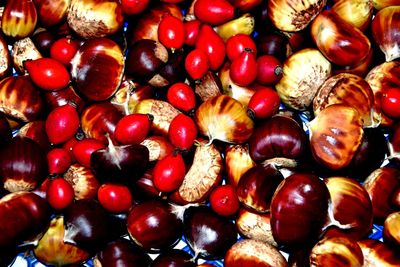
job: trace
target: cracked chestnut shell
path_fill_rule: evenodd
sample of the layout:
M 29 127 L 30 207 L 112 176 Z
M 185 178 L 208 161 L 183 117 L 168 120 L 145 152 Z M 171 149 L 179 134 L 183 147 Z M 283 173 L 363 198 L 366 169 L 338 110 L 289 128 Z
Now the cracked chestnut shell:
M 85 41 L 83 45 L 80 47 L 71 61 L 71 75 L 77 91 L 87 99 L 93 101 L 103 101 L 108 99 L 113 96 L 118 89 L 122 80 L 124 69 L 124 57 L 121 49 L 117 43 L 107 38 L 98 38 Z
M 326 0 L 307 0 L 303 1 L 287 0 L 272 0 L 268 2 L 268 15 L 275 27 L 282 31 L 294 32 L 302 30 L 319 14 L 326 4 Z

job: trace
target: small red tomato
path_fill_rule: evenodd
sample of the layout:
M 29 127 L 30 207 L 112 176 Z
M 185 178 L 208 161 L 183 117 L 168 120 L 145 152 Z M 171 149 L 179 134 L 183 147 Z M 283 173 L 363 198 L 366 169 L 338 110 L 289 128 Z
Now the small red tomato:
M 253 83 L 256 79 L 257 75 L 257 63 L 256 58 L 254 54 L 251 50 L 246 48 L 244 52 L 232 62 L 230 66 L 229 73 L 231 80 L 236 84 L 243 87 L 248 86 Z
M 202 78 L 207 72 L 209 69 L 209 62 L 207 54 L 202 50 L 200 49 L 194 49 L 190 52 L 189 52 L 185 59 L 185 69 L 186 71 L 193 80 L 197 80 Z
M 185 32 L 185 44 L 189 46 L 194 46 L 196 42 L 197 36 L 198 36 L 201 23 L 200 21 L 195 19 L 195 20 L 186 21 L 184 22 Z
M 400 89 L 396 88 L 388 88 L 384 93 L 382 97 L 381 104 L 382 112 L 389 117 L 395 119 L 400 118 Z
M 172 15 L 168 14 L 162 18 L 159 24 L 158 29 L 158 38 L 161 43 L 166 47 L 173 50 L 181 48 L 184 44 L 185 40 L 185 29 L 183 21 Z
M 60 144 L 65 142 L 71 138 L 75 135 L 79 127 L 80 122 L 78 113 L 76 109 L 72 105 L 66 104 L 67 105 L 60 106 L 52 110 L 48 115 L 45 122 L 45 127 L 48 138 L 51 144 Z
M 234 18 L 235 14 L 235 9 L 229 1 L 225 0 L 212 0 L 214 1 L 206 0 L 196 0 L 193 8 L 195 17 L 201 21 L 213 26 L 222 24 Z
M 85 139 L 78 141 L 77 142 L 72 148 L 72 152 L 73 156 L 78 163 L 85 167 L 91 168 L 90 162 L 90 160 L 91 154 L 95 151 L 96 151 L 105 147 L 104 143 L 97 139 L 93 138 L 85 138 Z
M 197 136 L 197 128 L 193 119 L 186 115 L 182 113 L 180 113 L 171 121 L 168 132 L 168 137 L 172 144 L 176 147 L 180 149 L 185 150 L 190 149 L 194 142 Z
M 129 15 L 134 15 L 142 13 L 147 7 L 149 5 L 150 1 L 151 0 L 121 0 L 121 8 L 123 13 Z
M 50 57 L 60 62 L 65 66 L 69 66 L 71 60 L 74 56 L 78 50 L 79 46 L 78 42 L 69 37 L 63 37 L 53 42 L 50 48 Z
M 105 183 L 100 186 L 97 193 L 97 197 L 101 205 L 108 211 L 114 213 L 124 213 L 128 211 L 132 207 L 133 201 L 132 195 L 128 187 L 124 185 L 120 184 L 109 183 Z
M 279 95 L 273 88 L 269 87 L 261 87 L 253 94 L 249 101 L 248 105 L 248 109 L 255 118 L 260 119 L 264 119 L 268 118 L 277 113 L 280 105 L 280 99 Z
M 162 192 L 171 192 L 179 188 L 182 183 L 186 173 L 186 169 L 184 161 L 180 153 L 177 154 L 171 153 L 164 158 L 158 161 L 157 162 L 153 170 L 153 182 L 156 189 Z
M 257 49 L 256 45 L 254 41 L 249 35 L 245 34 L 236 34 L 228 39 L 226 42 L 226 46 L 227 56 L 230 61 L 232 61 L 241 55 L 242 52 L 247 48 L 252 50 L 255 55 L 257 55 Z
M 115 140 L 121 144 L 138 144 L 142 142 L 147 136 L 149 134 L 152 121 L 152 115 L 135 113 L 134 114 L 130 114 L 123 117 L 119 120 L 115 127 L 114 136 Z
M 52 207 L 57 210 L 61 210 L 67 207 L 73 202 L 74 198 L 74 190 L 71 184 L 66 180 L 63 178 L 59 177 L 53 179 L 49 181 L 46 192 L 46 198 L 51 207 Z
M 257 60 L 257 82 L 262 85 L 271 86 L 276 85 L 274 84 L 278 83 L 282 76 L 283 71 L 281 62 L 275 57 L 271 55 L 262 55 L 264 56 L 260 56 Z
M 202 50 L 207 54 L 209 65 L 211 70 L 216 71 L 221 67 L 225 60 L 226 54 L 226 49 L 224 40 L 219 36 L 211 26 L 206 24 L 202 24 L 200 28 L 198 36 L 196 40 L 195 48 Z
M 240 206 L 238 196 L 237 197 L 235 186 L 228 184 L 226 185 L 220 185 L 214 188 L 211 193 L 209 199 L 211 208 L 218 214 L 222 216 L 229 216 L 233 215 L 238 211 Z
M 176 108 L 183 111 L 187 113 L 193 112 L 196 104 L 196 98 L 195 94 L 193 90 L 188 84 L 181 82 L 177 82 L 169 87 L 167 93 L 167 98 L 168 102 Z
M 68 71 L 66 67 L 61 63 L 55 59 L 51 58 L 40 58 L 38 59 L 25 61 L 24 65 L 33 83 L 40 88 L 47 91 L 55 91 L 60 90 L 68 86 L 70 80 L 70 76 Z
M 72 160 L 69 151 L 64 148 L 52 148 L 47 154 L 48 170 L 50 174 L 62 174 L 66 172 L 72 163 Z

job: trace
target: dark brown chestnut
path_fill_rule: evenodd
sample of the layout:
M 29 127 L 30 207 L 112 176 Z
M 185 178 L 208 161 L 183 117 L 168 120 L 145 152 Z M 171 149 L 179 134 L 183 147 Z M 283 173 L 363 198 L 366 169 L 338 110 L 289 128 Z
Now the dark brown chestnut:
M 197 266 L 194 261 L 193 257 L 188 253 L 183 250 L 176 249 L 172 249 L 170 250 L 164 251 L 159 254 L 150 265 L 149 267 L 195 267 Z
M 256 41 L 257 47 L 257 53 L 260 55 L 271 55 L 275 56 L 280 59 L 283 60 L 285 59 L 288 53 L 287 49 L 288 45 L 288 41 L 286 37 L 282 34 L 276 33 L 263 33 L 256 37 L 257 43 Z
M 78 113 L 82 112 L 86 104 L 84 100 L 77 94 L 75 90 L 72 86 L 68 86 L 68 87 L 60 90 L 54 91 L 45 91 L 44 94 L 44 98 L 47 105 L 50 109 L 53 109 L 60 106 L 70 103 L 74 104 Z
M 71 76 L 75 85 L 75 89 L 87 99 L 93 101 L 103 101 L 112 97 L 119 87 L 123 76 L 124 66 L 124 57 L 121 49 L 117 43 L 110 39 L 106 38 L 96 38 L 85 41 L 83 45 L 81 45 L 71 61 Z
M 51 145 L 46 132 L 45 127 L 45 120 L 37 120 L 26 123 L 18 130 L 17 136 L 19 136 L 29 138 L 38 143 L 44 151 L 48 151 L 51 147 Z
M 279 245 L 283 245 L 289 247 L 297 247 L 316 242 L 323 229 L 323 227 L 328 217 L 329 192 L 327 187 L 323 181 L 313 174 L 305 173 L 294 173 L 283 180 L 276 191 L 272 199 L 271 206 L 271 227 L 274 238 Z
M 189 245 L 193 250 L 195 255 L 207 259 L 214 259 L 223 258 L 225 254 L 229 249 L 237 240 L 237 232 L 234 223 L 228 219 L 220 216 L 213 212 L 210 207 L 202 205 L 204 206 L 190 207 L 184 211 L 184 235 Z
M 95 267 L 112 267 L 125 266 L 136 267 L 149 266 L 152 260 L 148 254 L 136 245 L 131 241 L 127 239 L 123 238 L 119 238 L 108 243 L 103 249 L 96 253 L 93 262 Z
M 239 200 L 243 204 L 247 207 L 257 212 L 264 213 L 269 211 L 272 198 L 274 193 L 279 184 L 283 181 L 284 177 L 277 168 L 271 165 L 264 166 L 260 165 L 256 165 L 244 173 L 240 179 L 236 190 Z
M 297 122 L 293 119 L 283 115 L 276 115 L 271 118 L 263 122 L 255 128 L 253 134 L 249 140 L 249 147 L 250 155 L 254 161 L 259 162 L 276 158 L 297 159 L 303 155 L 307 146 L 307 140 L 305 132 Z
M 182 236 L 182 221 L 173 212 L 173 206 L 169 203 L 158 200 L 150 200 L 139 203 L 130 210 L 127 219 L 127 227 L 130 238 L 138 245 L 147 251 L 158 251 L 169 248 L 176 244 Z
M 11 140 L 12 136 L 12 131 L 9 123 L 6 116 L 3 112 L 0 112 L 0 147 L 1 147 L 5 144 L 6 144 Z
M 44 150 L 40 146 L 40 145 L 31 139 L 24 137 L 16 136 L 4 147 L 0 151 L 0 176 L 2 179 L 3 187 L 10 192 L 25 191 L 33 190 L 45 177 L 47 173 L 47 162 Z

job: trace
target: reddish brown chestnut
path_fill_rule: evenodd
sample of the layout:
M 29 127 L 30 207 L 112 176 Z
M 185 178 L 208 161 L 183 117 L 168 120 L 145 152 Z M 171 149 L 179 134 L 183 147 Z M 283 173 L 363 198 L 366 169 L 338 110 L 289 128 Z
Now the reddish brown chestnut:
M 369 264 L 369 266 L 400 266 L 400 257 L 397 250 L 392 249 L 385 243 L 375 239 L 368 238 L 360 241 L 358 243 L 363 253 L 364 257 L 364 262 Z
M 384 222 L 383 235 L 384 241 L 389 244 L 396 248 L 400 248 L 400 211 L 391 214 L 386 218 Z

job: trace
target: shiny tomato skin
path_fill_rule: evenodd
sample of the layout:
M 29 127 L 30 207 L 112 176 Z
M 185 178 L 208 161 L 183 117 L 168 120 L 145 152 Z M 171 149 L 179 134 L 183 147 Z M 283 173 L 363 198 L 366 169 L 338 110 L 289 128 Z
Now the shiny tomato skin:
M 164 158 L 158 161 L 155 166 L 153 172 L 153 182 L 156 189 L 162 192 L 171 192 L 179 188 L 183 181 L 186 171 L 185 164 L 181 154 L 177 154 L 171 153 Z
M 257 54 L 257 49 L 256 45 L 254 41 L 249 35 L 245 34 L 236 34 L 228 39 L 226 42 L 226 48 L 227 56 L 230 61 L 232 61 L 241 55 L 242 52 L 246 49 L 251 49 L 256 56 Z
M 79 115 L 75 107 L 69 104 L 65 104 L 67 105 L 60 106 L 53 109 L 48 115 L 45 122 L 45 127 L 46 131 L 49 141 L 53 144 L 60 144 L 65 142 L 72 138 L 77 132 L 79 128 L 80 122 Z
M 185 29 L 183 21 L 172 15 L 165 15 L 162 19 L 158 27 L 158 38 L 161 43 L 166 47 L 173 50 L 181 48 L 184 45 L 186 36 L 185 33 Z
M 70 37 L 63 37 L 53 42 L 50 48 L 50 57 L 57 60 L 66 66 L 69 66 L 71 59 L 73 58 L 77 51 L 79 47 L 79 45 L 78 41 L 74 40 Z
M 280 104 L 280 99 L 279 95 L 272 87 L 268 87 L 260 86 L 260 88 L 254 93 L 250 99 L 248 104 L 248 108 L 254 117 L 258 119 L 265 119 L 271 117 L 278 112 Z
M 171 122 L 168 132 L 168 137 L 171 143 L 177 148 L 183 150 L 187 150 L 191 148 L 196 138 L 198 133 L 197 128 L 192 118 L 182 113 L 178 114 Z
M 218 214 L 222 216 L 232 216 L 238 211 L 240 206 L 238 197 L 236 193 L 236 190 L 234 186 L 229 184 L 224 185 L 220 185 L 214 188 L 210 195 L 209 199 L 211 208 Z
M 181 82 L 177 82 L 169 87 L 167 93 L 167 98 L 168 102 L 174 106 L 174 107 L 187 113 L 189 113 L 194 110 L 194 109 L 196 105 L 196 97 L 194 91 L 188 84 Z
M 132 207 L 133 201 L 132 195 L 128 187 L 124 185 L 120 184 L 109 183 L 105 183 L 100 186 L 97 193 L 97 197 L 101 205 L 108 211 L 114 213 L 123 213 L 128 212 L 131 207 Z
M 400 118 L 400 89 L 396 88 L 390 88 L 385 91 L 385 92 L 382 97 L 381 104 L 382 110 L 384 114 L 391 118 L 395 119 Z
M 142 142 L 146 138 L 150 131 L 152 119 L 151 115 L 145 114 L 134 113 L 126 115 L 119 120 L 116 125 L 114 133 L 115 140 L 121 144 L 138 144 Z
M 64 148 L 60 148 L 56 147 L 57 148 L 52 148 L 47 154 L 48 170 L 50 175 L 51 174 L 62 174 L 67 171 L 70 166 L 72 163 L 72 159 L 68 150 Z
M 46 192 L 46 198 L 50 206 L 57 210 L 61 210 L 66 208 L 67 207 L 73 202 L 75 193 L 73 188 L 71 184 L 66 180 L 63 178 L 59 177 L 53 179 L 49 181 Z
M 97 139 L 93 138 L 85 138 L 85 139 L 78 141 L 73 145 L 72 149 L 72 153 L 75 160 L 80 164 L 85 167 L 89 168 L 91 167 L 90 162 L 90 158 L 92 153 L 97 150 L 101 149 L 105 147 L 104 143 Z
M 202 78 L 208 71 L 210 67 L 210 65 L 209 60 L 207 55 L 203 50 L 199 49 L 193 49 L 193 50 L 189 52 L 185 59 L 185 69 L 186 71 L 193 80 L 197 80 Z
M 129 15 L 134 15 L 142 13 L 146 9 L 150 2 L 150 0 L 121 0 L 121 8 L 123 13 Z

